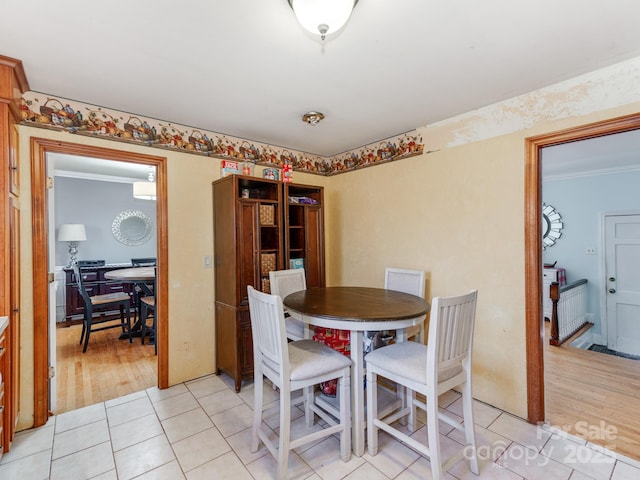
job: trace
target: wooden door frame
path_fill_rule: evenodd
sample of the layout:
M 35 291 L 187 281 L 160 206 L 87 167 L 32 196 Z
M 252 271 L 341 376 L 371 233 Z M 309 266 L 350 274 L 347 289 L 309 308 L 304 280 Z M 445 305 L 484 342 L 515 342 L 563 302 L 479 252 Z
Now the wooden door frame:
M 160 292 L 168 292 L 168 233 L 167 210 L 167 158 L 163 157 L 77 144 L 41 138 L 33 137 L 31 143 L 32 240 L 33 258 L 34 372 L 34 428 L 45 424 L 49 416 L 48 340 L 49 326 L 48 232 L 46 154 L 55 153 L 74 155 L 126 162 L 132 162 L 150 165 L 156 168 L 157 199 L 156 206 L 157 248 L 157 285 Z M 167 295 L 159 295 L 157 304 L 158 354 L 157 383 L 159 388 L 168 388 L 168 302 Z
M 544 147 L 640 129 L 640 113 L 638 113 L 525 139 L 525 274 L 526 328 L 526 354 L 528 421 L 532 423 L 542 422 L 545 418 L 544 391 L 544 375 L 543 352 L 544 326 L 542 320 L 542 234 L 541 230 L 542 200 L 540 151 Z

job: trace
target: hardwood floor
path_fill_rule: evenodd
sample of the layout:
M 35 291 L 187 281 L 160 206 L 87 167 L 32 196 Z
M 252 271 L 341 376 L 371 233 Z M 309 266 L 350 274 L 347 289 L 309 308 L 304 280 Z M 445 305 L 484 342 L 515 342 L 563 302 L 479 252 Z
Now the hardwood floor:
M 640 361 L 628 359 L 567 346 L 553 347 L 548 344 L 548 322 L 545 322 L 544 362 L 546 419 L 549 424 L 635 459 L 640 460 Z
M 89 345 L 86 353 L 82 354 L 82 347 L 79 343 L 81 328 L 81 324 L 56 329 L 57 359 L 56 363 L 57 401 L 56 409 L 54 413 L 58 414 L 139 391 L 157 385 L 157 358 L 154 354 L 153 345 L 141 345 L 140 338 L 134 338 L 131 344 L 126 340 L 118 340 L 120 330 L 114 329 L 91 333 Z

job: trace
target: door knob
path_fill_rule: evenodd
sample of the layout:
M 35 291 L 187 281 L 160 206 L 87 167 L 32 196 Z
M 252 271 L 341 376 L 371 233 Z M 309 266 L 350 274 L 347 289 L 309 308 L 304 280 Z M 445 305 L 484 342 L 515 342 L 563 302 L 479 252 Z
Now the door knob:
M 614 289 L 609 289 L 609 293 L 613 294 L 614 293 L 617 291 Z

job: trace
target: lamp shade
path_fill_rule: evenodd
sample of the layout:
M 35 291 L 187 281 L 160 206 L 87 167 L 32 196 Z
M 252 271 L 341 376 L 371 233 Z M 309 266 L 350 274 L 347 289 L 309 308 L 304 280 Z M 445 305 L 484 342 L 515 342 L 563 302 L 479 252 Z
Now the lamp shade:
M 69 242 L 85 241 L 87 240 L 85 228 L 84 224 L 61 224 L 58 230 L 58 241 L 71 241 Z
M 289 1 L 298 21 L 304 28 L 310 32 L 323 37 L 328 34 L 334 33 L 339 30 L 346 24 L 357 1 L 358 0 L 289 0 Z
M 133 182 L 133 197 L 138 199 L 149 200 L 156 200 L 156 183 L 148 181 L 142 181 L 138 182 Z

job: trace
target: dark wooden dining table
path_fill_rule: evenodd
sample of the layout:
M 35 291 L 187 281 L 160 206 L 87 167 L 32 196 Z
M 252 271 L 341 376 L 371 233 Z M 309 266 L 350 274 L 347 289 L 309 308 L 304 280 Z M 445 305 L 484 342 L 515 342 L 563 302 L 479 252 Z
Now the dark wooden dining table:
M 374 331 L 397 330 L 397 341 L 405 341 L 404 329 L 421 324 L 425 319 L 431 305 L 423 298 L 402 292 L 377 288 L 344 286 L 346 287 L 325 287 L 313 288 L 293 293 L 283 298 L 283 303 L 292 317 L 296 318 L 310 325 L 350 331 L 350 357 L 352 361 L 352 447 L 355 455 L 360 456 L 364 453 L 365 445 L 364 364 L 363 335 L 365 331 Z

